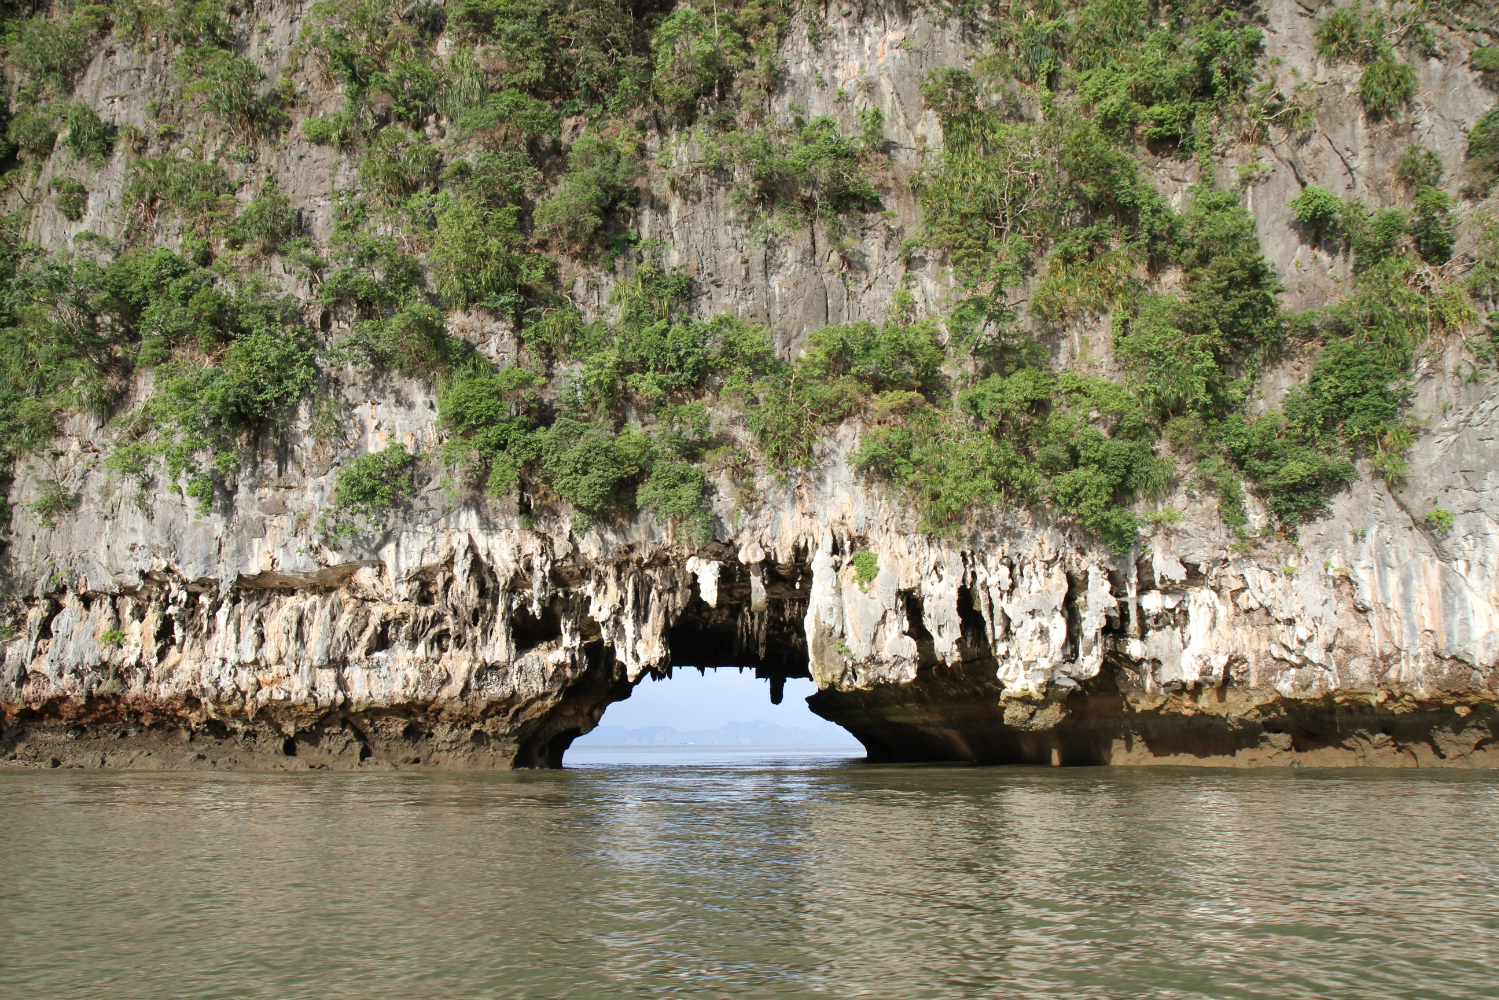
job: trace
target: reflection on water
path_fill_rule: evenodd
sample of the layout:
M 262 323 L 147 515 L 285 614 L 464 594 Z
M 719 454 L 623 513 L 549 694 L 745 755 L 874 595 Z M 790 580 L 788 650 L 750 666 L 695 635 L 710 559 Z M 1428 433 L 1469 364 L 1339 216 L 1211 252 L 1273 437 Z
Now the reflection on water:
M 0 997 L 210 998 L 729 997 L 1264 997 L 1499 997 L 1498 775 L 1466 773 L 884 767 L 849 760 L 847 750 L 578 748 L 567 772 L 496 774 L 141 774 L 62 772 L 0 774 Z

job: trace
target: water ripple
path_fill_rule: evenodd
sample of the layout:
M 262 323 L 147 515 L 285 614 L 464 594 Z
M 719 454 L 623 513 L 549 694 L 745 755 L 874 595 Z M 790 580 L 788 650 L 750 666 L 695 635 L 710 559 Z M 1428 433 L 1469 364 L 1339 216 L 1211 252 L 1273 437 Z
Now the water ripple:
M 1499 813 L 1499 775 L 1464 773 L 877 767 L 805 752 L 637 754 L 625 760 L 594 749 L 564 773 L 473 775 L 1 773 L 0 996 L 20 998 L 409 998 L 546 997 L 1237 998 L 1499 997 L 1499 863 L 1492 846 Z

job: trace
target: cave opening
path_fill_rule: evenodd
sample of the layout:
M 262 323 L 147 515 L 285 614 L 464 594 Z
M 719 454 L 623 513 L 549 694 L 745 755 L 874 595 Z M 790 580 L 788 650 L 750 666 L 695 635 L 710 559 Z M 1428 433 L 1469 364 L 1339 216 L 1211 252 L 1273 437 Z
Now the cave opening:
M 596 729 L 571 741 L 574 750 L 592 746 L 722 747 L 847 745 L 851 748 L 859 746 L 848 732 L 812 713 L 806 702 L 818 689 L 809 676 L 790 677 L 749 667 L 705 667 L 679 666 L 644 676 L 632 687 L 629 696 L 608 706 Z
M 728 561 L 719 564 L 718 575 L 694 585 L 692 597 L 668 631 L 669 663 L 640 677 L 623 699 L 612 701 L 592 731 L 569 739 L 573 754 L 591 747 L 693 746 L 745 747 L 778 745 L 859 747 L 852 734 L 814 714 L 806 702 L 817 690 L 810 674 L 804 620 L 811 579 L 810 566 L 768 563 L 748 566 Z

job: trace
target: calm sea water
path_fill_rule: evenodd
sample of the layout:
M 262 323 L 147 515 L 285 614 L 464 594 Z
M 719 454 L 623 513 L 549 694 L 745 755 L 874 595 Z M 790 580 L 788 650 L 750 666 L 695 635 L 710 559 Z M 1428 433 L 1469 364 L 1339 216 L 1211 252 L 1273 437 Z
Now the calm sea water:
M 61 772 L 0 774 L 0 996 L 8 998 L 308 998 L 795 997 L 1255 998 L 1499 997 L 1499 775 L 1480 773 L 876 767 L 848 758 L 846 749 L 628 750 L 578 747 L 566 772 L 498 774 L 173 774 Z

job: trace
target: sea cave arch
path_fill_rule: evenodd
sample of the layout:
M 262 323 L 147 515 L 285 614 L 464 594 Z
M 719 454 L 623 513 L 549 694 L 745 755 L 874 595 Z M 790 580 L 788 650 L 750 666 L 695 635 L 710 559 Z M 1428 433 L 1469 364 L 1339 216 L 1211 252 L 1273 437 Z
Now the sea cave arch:
M 665 661 L 630 678 L 600 634 L 584 644 L 594 681 L 576 693 L 574 710 L 561 712 L 557 721 L 521 745 L 518 766 L 560 768 L 573 741 L 599 725 L 609 705 L 627 700 L 641 683 L 672 678 L 676 671 L 738 669 L 767 682 L 771 704 L 782 704 L 787 680 L 812 679 L 805 624 L 812 579 L 811 567 L 803 561 L 743 563 L 733 559 L 689 566 L 696 571 L 690 597 L 663 635 L 670 654 Z M 539 615 L 527 610 L 515 619 L 517 637 L 550 633 L 558 616 L 544 607 Z M 817 708 L 818 694 L 808 697 L 809 708 L 822 719 L 836 722 Z

